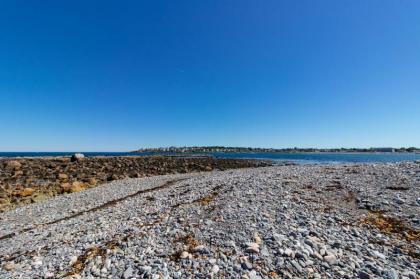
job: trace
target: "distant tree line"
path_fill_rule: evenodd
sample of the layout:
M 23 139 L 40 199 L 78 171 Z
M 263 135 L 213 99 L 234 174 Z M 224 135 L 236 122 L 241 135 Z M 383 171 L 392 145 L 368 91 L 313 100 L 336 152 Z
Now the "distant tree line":
M 257 153 L 301 153 L 324 152 L 336 153 L 341 152 L 351 152 L 355 153 L 360 152 L 362 153 L 365 152 L 420 152 L 420 149 L 415 147 L 403 148 L 382 147 L 374 148 L 332 148 L 328 149 L 312 148 L 300 148 L 296 147 L 292 148 L 283 148 L 279 149 L 271 148 L 237 147 L 211 146 L 194 146 L 190 147 L 171 147 L 149 148 L 142 148 L 133 152 L 166 153 L 214 153 L 218 152 L 225 153 L 248 153 L 252 152 Z

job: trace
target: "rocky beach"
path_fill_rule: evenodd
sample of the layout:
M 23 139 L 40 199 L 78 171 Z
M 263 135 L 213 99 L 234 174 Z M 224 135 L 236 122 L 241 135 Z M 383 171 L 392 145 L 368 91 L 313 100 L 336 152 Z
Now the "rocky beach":
M 307 165 L 281 166 L 167 175 L 139 178 L 125 178 L 72 194 L 60 195 L 43 202 L 24 205 L 0 214 L 0 278 L 250 278 L 420 278 L 420 163 L 408 162 L 395 164 Z
M 157 175 L 198 172 L 248 167 L 257 167 L 271 165 L 271 163 L 258 160 L 219 159 L 204 156 L 184 157 L 155 156 L 143 157 L 135 156 L 105 157 L 86 157 L 82 154 L 76 154 L 71 157 L 31 158 L 0 158 L 0 212 L 8 210 L 20 205 L 44 201 L 54 196 L 82 191 L 112 181 L 127 178 L 137 178 Z

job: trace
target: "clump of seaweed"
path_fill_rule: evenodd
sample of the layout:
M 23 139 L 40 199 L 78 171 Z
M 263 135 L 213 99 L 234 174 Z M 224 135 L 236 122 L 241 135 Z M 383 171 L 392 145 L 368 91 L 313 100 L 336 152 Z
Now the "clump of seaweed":
M 376 228 L 380 231 L 385 234 L 390 234 L 397 235 L 399 238 L 404 239 L 410 242 L 416 241 L 420 241 L 420 231 L 412 228 L 409 225 L 402 221 L 393 217 L 385 215 L 383 212 L 377 211 L 373 211 L 368 214 L 368 216 L 361 221 L 361 224 L 368 225 Z

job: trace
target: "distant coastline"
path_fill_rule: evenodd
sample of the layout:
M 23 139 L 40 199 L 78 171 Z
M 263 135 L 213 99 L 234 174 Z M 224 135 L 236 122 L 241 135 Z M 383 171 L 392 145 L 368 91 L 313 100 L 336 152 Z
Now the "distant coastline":
M 194 147 L 171 147 L 149 148 L 144 148 L 131 152 L 134 153 L 191 153 L 249 153 L 306 153 L 420 153 L 420 148 L 413 147 L 403 148 L 384 147 L 368 148 L 333 148 L 329 149 L 307 148 L 281 148 L 283 149 L 268 148 L 234 147 L 214 146 Z

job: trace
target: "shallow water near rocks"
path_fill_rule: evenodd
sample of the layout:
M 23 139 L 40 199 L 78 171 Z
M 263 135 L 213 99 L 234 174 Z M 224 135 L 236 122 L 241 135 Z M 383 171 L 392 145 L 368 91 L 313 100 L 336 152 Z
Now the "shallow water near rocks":
M 391 163 L 420 160 L 420 154 L 416 153 L 207 153 L 202 155 L 209 155 L 218 158 L 245 158 L 273 160 L 273 161 L 282 162 L 286 161 L 301 164 L 327 164 L 350 163 Z M 76 152 L 0 152 L 0 157 L 48 157 L 71 156 Z M 146 152 L 142 153 L 120 152 L 83 152 L 84 155 L 88 157 L 101 156 L 139 156 L 162 155 L 166 155 L 171 156 L 180 154 L 175 154 L 169 153 L 163 154 Z M 188 154 L 181 154 L 184 156 L 188 156 Z M 201 154 L 192 154 L 196 156 Z

